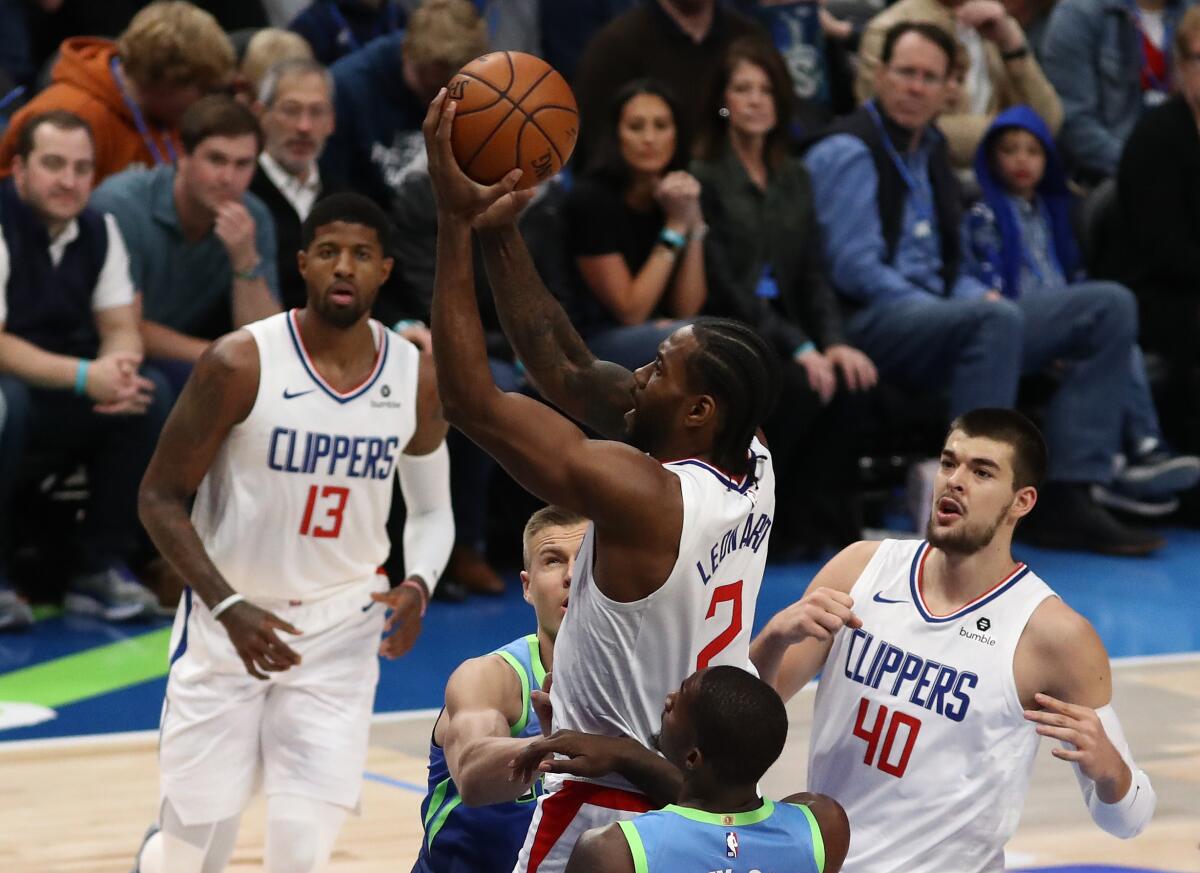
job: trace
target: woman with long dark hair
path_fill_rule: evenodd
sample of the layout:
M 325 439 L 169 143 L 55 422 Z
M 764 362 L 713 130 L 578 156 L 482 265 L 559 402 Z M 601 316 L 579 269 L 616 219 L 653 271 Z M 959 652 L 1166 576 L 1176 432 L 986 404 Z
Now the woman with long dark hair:
M 634 368 L 653 359 L 658 343 L 688 318 L 699 314 L 708 293 L 701 242 L 705 229 L 700 206 L 700 185 L 684 168 L 687 154 L 674 99 L 663 84 L 641 79 L 626 85 L 615 95 L 593 163 L 571 191 L 566 206 L 568 249 L 577 280 L 578 299 L 571 308 L 573 320 L 597 356 Z
M 773 46 L 754 37 L 733 41 L 721 60 L 709 89 L 693 172 L 703 189 L 703 211 L 711 230 L 705 245 L 711 289 L 706 312 L 736 318 L 754 325 L 784 360 L 784 386 L 780 404 L 765 428 L 775 458 L 779 487 L 777 543 L 838 544 L 857 535 L 851 495 L 855 481 L 856 443 L 853 437 L 853 397 L 874 385 L 878 376 L 869 358 L 845 343 L 837 300 L 823 273 L 820 241 L 809 177 L 803 162 L 790 154 L 789 130 L 794 98 L 784 61 Z

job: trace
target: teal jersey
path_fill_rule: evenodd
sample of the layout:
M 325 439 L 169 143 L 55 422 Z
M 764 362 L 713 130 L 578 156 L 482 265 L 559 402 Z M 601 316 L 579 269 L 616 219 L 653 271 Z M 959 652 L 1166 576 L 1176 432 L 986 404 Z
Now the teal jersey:
M 479 807 L 465 807 L 449 772 L 443 749 L 431 740 L 427 796 L 421 806 L 425 835 L 412 873 L 492 873 L 500 870 L 509 871 L 514 866 L 534 812 L 537 795 L 541 793 L 541 781 L 536 781 L 528 793 L 515 801 Z M 530 737 L 540 734 L 540 726 L 531 702 L 531 690 L 540 688 L 545 678 L 537 635 L 531 634 L 515 640 L 492 653 L 504 659 L 516 673 L 520 681 L 523 701 L 522 716 L 510 729 L 512 737 Z
M 824 865 L 824 845 L 816 819 L 808 806 L 779 803 L 764 799 L 760 809 L 736 814 L 718 814 L 672 805 L 619 823 L 632 854 L 636 873 L 822 873 Z

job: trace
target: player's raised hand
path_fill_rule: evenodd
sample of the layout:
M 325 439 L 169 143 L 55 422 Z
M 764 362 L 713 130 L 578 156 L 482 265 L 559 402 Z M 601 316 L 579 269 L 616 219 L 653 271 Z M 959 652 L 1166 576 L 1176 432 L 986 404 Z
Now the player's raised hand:
M 1113 803 L 1122 798 L 1129 789 L 1132 773 L 1108 737 L 1095 710 L 1090 707 L 1067 703 L 1044 693 L 1036 693 L 1034 701 L 1043 708 L 1039 710 L 1025 710 L 1024 718 L 1037 724 L 1037 733 L 1070 744 L 1070 748 L 1056 747 L 1051 750 L 1052 755 L 1062 760 L 1077 763 L 1084 774 L 1096 783 L 1098 796 L 1106 803 Z
M 422 627 L 422 614 L 426 600 L 417 589 L 410 585 L 402 585 L 383 593 L 371 593 L 371 600 L 387 605 L 389 612 L 384 628 L 384 638 L 380 647 L 380 655 L 390 660 L 401 657 L 410 651 L 420 634 Z
M 513 193 L 522 171 L 514 169 L 498 182 L 489 187 L 473 181 L 459 167 L 451 146 L 451 135 L 456 103 L 448 99 L 448 91 L 443 87 L 431 103 L 422 127 L 427 153 L 429 170 L 439 213 L 471 223 L 478 220 L 503 198 L 507 198 L 507 203 L 501 205 L 484 220 L 500 223 L 505 220 L 512 221 L 532 196 L 531 190 Z
M 221 614 L 218 620 L 225 628 L 248 673 L 257 679 L 266 680 L 268 672 L 281 672 L 301 663 L 301 656 L 278 637 L 275 631 L 280 630 L 299 636 L 302 632 L 270 612 L 244 600 L 234 604 Z
M 848 593 L 825 587 L 817 587 L 773 617 L 769 623 L 773 631 L 780 639 L 794 644 L 809 639 L 828 641 L 843 627 L 859 628 L 863 623 L 853 611 L 853 599 Z

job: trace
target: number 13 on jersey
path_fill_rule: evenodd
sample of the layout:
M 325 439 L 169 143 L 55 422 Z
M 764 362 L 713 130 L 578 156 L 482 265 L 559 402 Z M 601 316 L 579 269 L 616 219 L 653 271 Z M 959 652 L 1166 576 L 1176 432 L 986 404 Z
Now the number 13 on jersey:
M 336 538 L 340 536 L 344 512 L 349 496 L 349 487 L 325 485 L 327 486 L 312 485 L 309 490 L 299 531 L 301 535 L 319 538 Z M 323 510 L 323 514 L 317 514 L 314 525 L 314 513 L 318 509 Z

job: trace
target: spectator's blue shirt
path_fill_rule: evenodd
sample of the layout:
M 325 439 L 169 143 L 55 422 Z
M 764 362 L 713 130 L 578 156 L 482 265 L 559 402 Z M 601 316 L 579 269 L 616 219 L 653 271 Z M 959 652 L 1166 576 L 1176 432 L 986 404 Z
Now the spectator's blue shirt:
M 810 0 L 737 0 L 734 7 L 760 21 L 769 32 L 773 43 L 783 58 L 790 74 L 796 96 L 805 100 L 814 100 L 828 107 L 831 99 L 827 67 L 827 51 L 825 37 L 819 21 L 819 4 Z
M 916 151 L 898 153 L 917 190 L 906 195 L 899 239 L 892 260 L 888 263 L 878 208 L 878 175 L 868 146 L 856 136 L 841 133 L 822 140 L 809 151 L 806 161 L 812 180 L 818 220 L 823 231 L 826 259 L 833 283 L 840 293 L 859 303 L 872 305 L 904 299 L 936 299 L 946 296 L 941 270 L 940 233 L 947 232 L 959 233 L 959 228 L 941 229 L 932 202 L 932 188 L 929 175 L 930 131 L 926 131 Z M 971 276 L 960 274 L 948 296 L 967 298 L 982 296 L 988 289 Z
M 331 69 L 335 81 L 336 129 L 328 141 L 320 160 L 321 173 L 327 177 L 345 179 L 349 188 L 372 198 L 387 208 L 408 173 L 426 168 L 424 146 L 420 129 L 427 107 L 409 87 L 402 74 L 402 32 L 378 38 L 334 64 Z
M 100 211 L 114 214 L 129 252 L 131 275 L 135 288 L 143 294 L 143 317 L 190 336 L 212 340 L 233 328 L 232 315 L 233 268 L 225 247 L 212 230 L 194 242 L 185 237 L 174 200 L 175 168 L 167 164 L 150 169 L 136 168 L 108 177 L 94 192 L 89 205 Z M 274 224 L 267 207 L 249 191 L 240 198 L 255 222 L 256 242 L 263 276 L 274 298 L 279 299 Z
M 1045 74 L 1062 101 L 1064 117 L 1059 140 L 1074 171 L 1092 178 L 1114 176 L 1124 144 L 1146 105 L 1140 82 L 1142 59 L 1139 28 L 1133 17 L 1132 0 L 1060 0 L 1047 23 L 1040 56 Z M 1164 10 L 1164 25 L 1167 36 L 1168 68 L 1172 66 L 1169 43 L 1179 21 L 1194 0 L 1168 0 Z
M 299 12 L 289 25 L 289 29 L 301 35 L 312 47 L 315 58 L 328 67 L 342 57 L 355 51 L 377 37 L 393 33 L 402 28 L 406 21 L 406 15 L 398 0 L 388 0 L 378 5 L 360 0 L 317 0 Z

